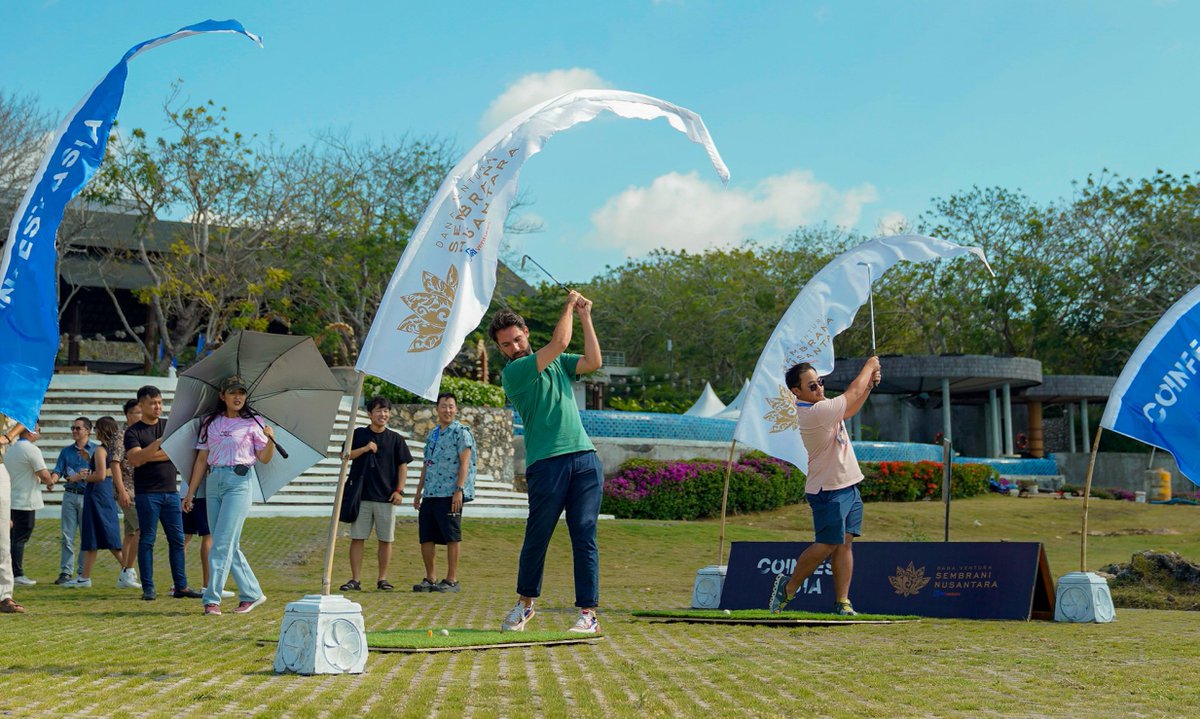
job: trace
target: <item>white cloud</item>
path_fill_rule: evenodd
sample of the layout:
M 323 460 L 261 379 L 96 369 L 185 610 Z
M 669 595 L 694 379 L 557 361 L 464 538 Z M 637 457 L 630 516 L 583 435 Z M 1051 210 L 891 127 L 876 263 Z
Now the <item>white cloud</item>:
M 489 106 L 480 120 L 480 128 L 485 134 L 504 121 L 532 106 L 573 90 L 612 87 L 609 83 L 602 78 L 593 70 L 585 68 L 554 69 L 545 73 L 531 73 L 523 76 L 506 88 Z
M 801 225 L 825 221 L 850 228 L 858 222 L 863 206 L 878 199 L 873 185 L 865 184 L 842 191 L 817 180 L 810 171 L 794 171 L 764 179 L 751 188 L 722 190 L 718 185 L 701 180 L 698 173 L 670 173 L 656 178 L 649 187 L 633 187 L 611 198 L 591 216 L 594 229 L 591 240 L 598 245 L 624 250 L 627 256 L 637 256 L 657 247 L 695 251 L 739 242 L 760 233 L 783 234 Z

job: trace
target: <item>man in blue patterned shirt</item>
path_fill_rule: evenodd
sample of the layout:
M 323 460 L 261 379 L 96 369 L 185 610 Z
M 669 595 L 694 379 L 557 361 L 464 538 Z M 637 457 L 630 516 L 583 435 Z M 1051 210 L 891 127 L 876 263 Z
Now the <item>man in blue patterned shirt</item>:
M 470 429 L 456 420 L 457 400 L 455 394 L 446 392 L 438 395 L 437 410 L 438 424 L 426 439 L 422 469 L 413 504 L 419 515 L 419 538 L 426 577 L 412 588 L 414 592 L 458 592 L 460 588 L 457 572 L 461 546 L 461 516 L 463 504 L 473 500 L 476 471 L 475 441 Z M 447 546 L 447 573 L 440 582 L 436 580 L 434 564 L 437 543 Z

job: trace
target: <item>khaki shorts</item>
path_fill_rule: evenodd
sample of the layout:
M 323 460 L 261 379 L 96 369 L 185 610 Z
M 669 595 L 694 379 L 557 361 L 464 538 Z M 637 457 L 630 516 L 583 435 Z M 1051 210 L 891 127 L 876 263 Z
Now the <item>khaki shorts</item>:
M 351 538 L 355 540 L 365 540 L 369 538 L 373 527 L 379 542 L 393 542 L 395 533 L 395 514 L 396 506 L 388 502 L 361 501 L 357 520 L 351 526 Z
M 131 505 L 128 509 L 122 509 L 124 532 L 124 536 L 129 536 L 138 533 L 140 528 L 137 511 L 135 506 Z

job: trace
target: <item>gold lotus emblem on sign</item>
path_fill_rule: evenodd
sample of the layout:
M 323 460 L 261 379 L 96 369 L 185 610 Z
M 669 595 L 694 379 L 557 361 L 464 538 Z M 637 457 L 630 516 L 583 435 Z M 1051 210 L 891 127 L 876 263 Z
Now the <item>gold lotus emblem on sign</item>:
M 414 312 L 400 323 L 398 330 L 416 334 L 409 348 L 408 352 L 421 352 L 433 349 L 440 345 L 446 328 L 446 323 L 454 303 L 459 281 L 456 266 L 450 265 L 444 280 L 427 271 L 422 271 L 422 281 L 425 291 L 402 296 L 402 301 Z
M 768 421 L 772 422 L 772 427 L 768 432 L 775 433 L 798 429 L 799 425 L 794 396 L 786 386 L 779 385 L 780 394 L 776 397 L 769 397 L 765 400 L 771 408 L 763 418 Z
M 894 588 L 896 593 L 902 596 L 915 596 L 921 589 L 927 585 L 931 578 L 924 576 L 925 567 L 915 568 L 911 560 L 906 568 L 897 567 L 896 575 L 889 577 L 889 582 Z

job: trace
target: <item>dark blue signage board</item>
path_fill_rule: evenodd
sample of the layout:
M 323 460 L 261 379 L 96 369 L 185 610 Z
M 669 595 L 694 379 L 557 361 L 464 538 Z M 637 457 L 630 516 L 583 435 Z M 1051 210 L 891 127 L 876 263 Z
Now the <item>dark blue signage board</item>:
M 1054 588 L 1042 544 L 1031 542 L 855 542 L 854 547 L 854 568 L 850 597 L 856 610 L 862 613 L 985 619 L 1053 619 Z M 802 542 L 733 542 L 720 604 L 723 609 L 766 609 L 775 574 L 790 574 L 800 553 L 810 544 Z M 825 561 L 807 580 L 786 608 L 792 611 L 831 612 L 835 600 L 832 573 L 829 563 Z

